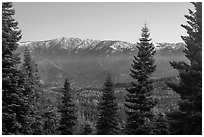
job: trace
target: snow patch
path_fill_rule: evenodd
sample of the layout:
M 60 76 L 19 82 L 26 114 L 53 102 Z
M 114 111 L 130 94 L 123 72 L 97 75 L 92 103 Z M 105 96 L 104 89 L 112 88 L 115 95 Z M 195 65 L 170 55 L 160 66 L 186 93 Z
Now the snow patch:
M 112 45 L 109 47 L 115 50 L 117 50 L 116 46 L 114 45 Z

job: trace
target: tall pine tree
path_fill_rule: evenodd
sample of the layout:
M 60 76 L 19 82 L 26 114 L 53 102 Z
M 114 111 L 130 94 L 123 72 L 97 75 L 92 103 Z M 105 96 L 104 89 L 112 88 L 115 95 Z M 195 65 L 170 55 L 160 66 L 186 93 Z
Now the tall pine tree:
M 22 70 L 24 77 L 24 81 L 25 93 L 29 100 L 28 105 L 29 107 L 27 115 L 26 114 L 27 122 L 26 130 L 25 134 L 31 134 L 38 135 L 42 134 L 47 135 L 57 134 L 58 121 L 59 121 L 57 109 L 55 106 L 54 107 L 48 98 L 47 100 L 46 93 L 42 88 L 42 84 L 40 82 L 40 77 L 38 72 L 37 65 L 32 59 L 30 51 L 28 47 L 25 47 L 24 56 L 24 61 L 22 66 Z
M 179 110 L 172 112 L 168 114 L 172 134 L 202 134 L 202 2 L 194 2 L 192 3 L 195 7 L 195 11 L 189 10 L 189 15 L 185 15 L 188 25 L 180 25 L 187 30 L 188 36 L 181 36 L 185 43 L 186 43 L 186 47 L 184 51 L 185 56 L 189 59 L 190 63 L 182 62 L 170 62 L 174 69 L 178 69 L 180 80 L 179 84 L 171 83 L 167 83 L 171 88 L 181 96 L 181 100 L 179 103 Z
M 40 109 L 42 109 L 42 105 L 40 100 L 42 100 L 43 99 L 41 86 L 40 81 L 40 77 L 37 69 L 37 65 L 35 63 L 32 59 L 29 48 L 27 47 L 25 47 L 24 56 L 24 61 L 21 68 L 22 68 L 22 72 L 24 77 L 24 79 L 25 95 L 27 96 L 29 101 L 28 104 L 29 107 L 27 117 L 27 119 L 28 121 L 26 129 L 27 128 L 26 134 L 41 134 L 42 132 L 42 114 Z
M 155 105 L 155 100 L 151 98 L 151 90 L 153 89 L 151 80 L 149 78 L 154 71 L 156 67 L 156 65 L 154 65 L 154 61 L 153 56 L 155 54 L 155 50 L 153 45 L 150 41 L 152 40 L 149 37 L 150 35 L 148 27 L 147 28 L 146 23 L 142 29 L 142 32 L 140 40 L 137 47 L 139 51 L 137 56 L 134 56 L 134 58 L 130 75 L 130 76 L 136 80 L 131 83 L 131 87 L 127 89 L 128 93 L 125 100 L 127 119 L 125 130 L 125 134 L 136 135 L 146 134 L 150 134 L 150 130 L 148 125 L 148 121 L 153 117 L 151 110 Z
M 4 2 L 6 3 L 2 3 L 2 133 L 5 134 L 23 134 L 25 130 L 23 129 L 25 128 L 27 123 L 26 121 L 26 117 L 28 106 L 28 98 L 23 94 L 25 93 L 23 76 L 21 72 L 18 67 L 20 62 L 20 58 L 19 57 L 15 52 L 17 48 L 17 43 L 21 38 L 21 32 L 19 31 L 17 26 L 18 24 L 12 16 L 16 13 L 15 12 L 12 6 L 12 3 L 8 2 Z
M 99 114 L 96 127 L 97 133 L 97 134 L 102 135 L 113 135 L 118 133 L 118 129 L 117 114 L 117 102 L 116 104 L 114 94 L 113 87 L 113 83 L 112 83 L 110 75 L 108 75 L 106 82 L 104 84 L 103 93 L 102 98 L 98 105 L 98 108 Z
M 32 134 L 31 125 L 33 122 L 34 121 L 34 117 L 32 116 L 33 111 L 31 107 L 33 106 L 34 89 L 34 85 L 31 80 L 32 80 L 32 72 L 31 61 L 31 57 L 28 49 L 26 46 L 24 53 L 24 62 L 21 68 L 24 80 L 24 86 L 25 90 L 24 94 L 28 99 L 29 100 L 28 105 L 28 109 L 26 115 L 26 119 L 27 123 L 26 128 L 24 132 L 24 134 Z
M 72 135 L 73 133 L 73 127 L 75 126 L 77 119 L 75 111 L 75 106 L 73 102 L 73 100 L 71 94 L 71 90 L 70 85 L 67 80 L 66 78 L 64 85 L 63 89 L 62 87 L 62 92 L 63 94 L 61 108 L 60 106 L 59 111 L 61 114 L 61 118 L 59 128 L 60 133 L 61 131 L 61 135 Z

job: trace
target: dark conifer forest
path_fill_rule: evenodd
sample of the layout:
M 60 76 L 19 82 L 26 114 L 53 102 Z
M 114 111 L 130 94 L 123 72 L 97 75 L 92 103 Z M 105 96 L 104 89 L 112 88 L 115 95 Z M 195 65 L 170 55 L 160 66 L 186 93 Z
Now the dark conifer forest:
M 188 15 L 183 15 L 186 20 L 186 24 L 178 24 L 186 31 L 186 35 L 181 37 L 185 45 L 181 52 L 187 60 L 174 60 L 168 61 L 168 65 L 177 72 L 175 76 L 159 78 L 153 77 L 157 68 L 162 66 L 157 61 L 158 54 L 151 36 L 151 31 L 148 26 L 152 22 L 145 23 L 141 29 L 140 36 L 138 43 L 134 44 L 137 52 L 131 52 L 134 50 L 123 50 L 123 54 L 118 54 L 109 58 L 107 47 L 117 42 L 115 41 L 101 41 L 97 43 L 96 49 L 103 49 L 99 52 L 95 53 L 83 50 L 76 52 L 76 48 L 72 50 L 74 54 L 80 52 L 80 58 L 73 56 L 73 60 L 81 59 L 77 63 L 84 67 L 74 68 L 74 63 L 66 67 L 66 68 L 59 64 L 53 64 L 58 68 L 49 72 L 44 71 L 47 66 L 43 68 L 42 65 L 47 59 L 40 62 L 42 53 L 46 54 L 45 50 L 35 50 L 29 45 L 23 47 L 20 43 L 22 36 L 18 22 L 14 19 L 15 11 L 12 2 L 3 2 L 2 5 L 2 134 L 5 135 L 202 135 L 202 2 L 191 2 L 195 9 L 188 9 Z M 102 67 L 104 59 L 99 58 L 104 54 L 110 59 L 107 66 L 102 70 L 93 64 L 85 65 L 85 58 L 91 62 L 93 58 L 97 60 Z M 120 68 L 124 69 L 127 63 L 131 68 L 124 71 L 128 73 L 129 80 L 117 76 L 125 75 L 119 71 Z M 117 58 L 118 63 L 117 66 L 109 70 L 113 58 Z M 54 81 L 52 84 L 44 82 L 44 75 Z M 123 58 L 127 58 L 127 53 L 131 53 L 131 62 L 125 62 Z M 83 86 L 83 81 L 89 83 L 91 80 L 96 86 Z M 64 81 L 58 81 L 58 78 L 51 76 L 59 72 L 59 77 Z M 82 71 L 85 73 L 96 76 L 90 80 L 90 77 L 83 75 Z M 79 71 L 79 76 L 82 79 L 75 80 L 79 77 L 75 75 L 74 71 Z M 61 51 L 53 48 L 56 52 L 65 53 L 65 50 Z M 60 58 L 62 60 L 62 54 L 55 54 Z M 93 67 L 91 74 L 87 69 Z M 92 53 L 93 57 L 85 56 Z M 163 52 L 167 57 L 167 52 L 163 50 Z M 74 86 L 78 82 L 79 87 Z M 159 73 L 169 73 L 166 71 Z M 104 81 L 99 83 L 97 81 Z M 67 70 L 66 74 L 64 69 Z

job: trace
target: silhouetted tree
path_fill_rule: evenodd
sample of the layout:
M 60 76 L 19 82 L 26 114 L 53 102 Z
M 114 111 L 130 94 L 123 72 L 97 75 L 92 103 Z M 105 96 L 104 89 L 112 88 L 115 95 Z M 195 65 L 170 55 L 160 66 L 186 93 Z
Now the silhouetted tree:
M 180 95 L 182 100 L 178 103 L 179 105 L 179 110 L 172 112 L 168 114 L 172 134 L 202 134 L 202 2 L 194 2 L 192 3 L 195 7 L 195 11 L 189 10 L 189 15 L 185 15 L 188 21 L 187 20 L 188 25 L 180 25 L 187 30 L 188 36 L 180 36 L 186 44 L 186 49 L 184 50 L 185 56 L 189 59 L 190 63 L 182 62 L 170 62 L 174 69 L 178 69 L 180 80 L 179 84 L 171 83 L 167 83 L 171 88 Z
M 70 84 L 68 82 L 66 78 L 64 85 L 63 89 L 62 87 L 62 92 L 63 94 L 61 108 L 60 106 L 59 111 L 61 114 L 61 118 L 60 122 L 59 129 L 62 135 L 69 135 L 73 134 L 73 127 L 75 126 L 77 119 L 75 111 L 75 106 L 73 102 L 73 100 L 71 94 Z
M 134 58 L 130 75 L 135 81 L 131 83 L 131 84 L 130 88 L 126 88 L 128 93 L 125 100 L 125 105 L 126 109 L 127 119 L 125 130 L 126 135 L 127 134 L 136 135 L 146 134 L 150 134 L 150 130 L 148 125 L 148 121 L 153 117 L 151 110 L 155 105 L 155 100 L 151 97 L 151 93 L 152 89 L 153 89 L 151 80 L 149 79 L 150 75 L 155 71 L 156 65 L 154 65 L 154 61 L 153 56 L 155 53 L 155 49 L 149 38 L 150 35 L 148 27 L 147 28 L 146 23 L 142 29 L 142 35 L 141 33 L 142 38 L 138 39 L 141 41 L 138 44 L 137 48 L 139 49 L 138 54 L 137 56 L 134 56 Z
M 110 75 L 108 75 L 106 82 L 104 84 L 103 92 L 102 97 L 98 105 L 98 108 L 99 114 L 96 127 L 97 133 L 97 134 L 102 135 L 110 135 L 117 134 L 118 132 L 117 111 L 117 102 L 116 104 L 114 94 L 113 87 L 113 83 L 112 83 Z
M 23 76 L 19 68 L 20 59 L 18 54 L 14 53 L 17 48 L 17 43 L 21 38 L 21 32 L 19 31 L 17 26 L 18 24 L 12 16 L 16 13 L 15 12 L 12 6 L 12 3 L 8 2 L 4 2 L 3 4 L 2 2 L 2 133 L 5 134 L 24 134 L 26 125 L 27 125 L 26 117 L 28 108 L 28 99 L 25 95 L 24 82 Z

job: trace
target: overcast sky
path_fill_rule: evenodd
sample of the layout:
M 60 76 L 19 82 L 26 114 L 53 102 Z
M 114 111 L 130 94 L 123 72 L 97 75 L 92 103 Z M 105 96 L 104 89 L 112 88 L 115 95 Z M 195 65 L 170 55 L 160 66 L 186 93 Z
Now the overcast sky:
M 186 24 L 186 19 L 184 15 L 188 14 L 188 8 L 195 10 L 191 3 L 176 2 L 172 3 L 150 2 L 141 3 L 137 2 L 131 2 L 127 3 L 121 2 L 114 3 L 106 2 L 101 3 L 97 2 L 96 3 L 86 2 L 82 3 L 82 2 L 73 3 L 69 2 L 61 2 L 57 3 L 55 2 L 49 3 L 43 2 L 34 3 L 28 2 L 30 3 L 14 2 L 14 8 L 16 12 L 15 18 L 19 23 L 19 27 L 22 32 L 23 37 L 21 41 L 27 41 L 46 40 L 63 37 L 75 37 L 83 39 L 108 40 L 118 40 L 127 41 L 132 43 L 136 43 L 140 37 L 141 32 L 141 28 L 146 21 L 148 26 L 150 29 L 151 37 L 153 42 L 182 42 L 181 35 L 186 35 L 186 31 L 179 25 Z

